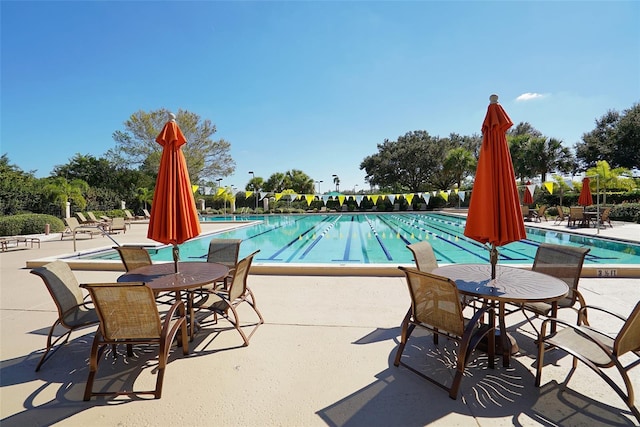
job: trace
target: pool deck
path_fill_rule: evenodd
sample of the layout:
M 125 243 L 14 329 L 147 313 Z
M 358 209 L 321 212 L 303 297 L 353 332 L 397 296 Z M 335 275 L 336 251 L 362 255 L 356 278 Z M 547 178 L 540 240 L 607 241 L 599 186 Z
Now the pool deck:
M 625 404 L 597 375 L 580 363 L 567 385 L 572 358 L 553 351 L 547 354 L 541 389 L 534 386 L 536 350 L 532 330 L 519 313 L 506 318 L 520 349 L 507 369 L 497 362 L 495 370 L 486 369 L 486 357 L 478 356 L 478 368 L 470 367 L 457 400 L 450 400 L 445 392 L 402 367 L 392 366 L 399 338 L 399 326 L 408 308 L 409 297 L 403 277 L 269 275 L 253 274 L 248 278 L 266 322 L 257 330 L 248 347 L 240 347 L 241 337 L 222 320 L 200 331 L 191 345 L 191 355 L 184 357 L 174 350 L 165 373 L 163 397 L 159 400 L 145 398 L 93 399 L 89 402 L 81 401 L 88 372 L 87 359 L 94 328 L 73 332 L 71 342 L 59 351 L 37 372 L 33 372 L 45 343 L 47 330 L 56 317 L 55 307 L 40 278 L 28 273 L 27 261 L 73 252 L 71 237 L 61 241 L 59 235 L 41 236 L 41 248 L 22 245 L 0 253 L 0 425 L 5 426 L 57 425 L 72 426 L 435 426 L 635 425 Z M 640 279 L 639 278 L 581 278 L 580 289 L 587 302 L 627 315 L 640 299 Z M 155 371 L 137 360 L 127 365 L 124 355 L 112 364 L 104 362 L 102 376 L 117 385 L 135 376 L 142 386 L 155 380 Z M 601 236 L 640 242 L 640 225 L 614 223 L 614 227 L 599 231 Z M 126 233 L 113 236 L 121 244 L 148 243 L 145 223 L 135 223 Z M 115 281 L 122 271 L 75 270 L 79 282 Z M 114 245 L 107 237 L 78 237 L 78 251 Z M 435 351 L 430 337 L 417 337 L 415 344 L 429 355 Z M 595 229 L 569 230 L 552 222 L 532 225 L 579 233 L 597 233 Z M 630 372 L 637 396 L 640 391 L 640 366 Z M 616 332 L 620 325 L 601 320 L 607 331 Z M 211 231 L 229 224 L 203 224 L 204 231 Z M 573 320 L 569 310 L 562 310 L 563 317 Z M 244 318 L 250 319 L 250 312 L 240 311 Z M 600 320 L 594 315 L 592 325 Z M 140 355 L 145 360 L 154 356 Z

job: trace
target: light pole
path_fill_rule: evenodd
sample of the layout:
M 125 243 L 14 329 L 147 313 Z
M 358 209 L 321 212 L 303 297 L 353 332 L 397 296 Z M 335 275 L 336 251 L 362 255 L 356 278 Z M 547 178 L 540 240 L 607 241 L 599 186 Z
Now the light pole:
M 320 181 L 315 181 L 316 184 L 318 184 L 318 193 L 321 194 L 320 188 L 320 184 L 324 181 L 322 180 L 318 180 Z
M 223 195 L 224 208 L 223 209 L 224 215 L 226 215 L 226 195 Z M 222 180 L 222 178 L 219 178 L 215 180 L 218 182 L 218 188 L 222 188 L 221 184 Z
M 255 199 L 255 208 L 257 211 L 258 205 L 258 189 L 256 188 L 255 175 L 253 171 L 249 171 L 248 173 L 252 175 L 252 180 L 254 193 Z

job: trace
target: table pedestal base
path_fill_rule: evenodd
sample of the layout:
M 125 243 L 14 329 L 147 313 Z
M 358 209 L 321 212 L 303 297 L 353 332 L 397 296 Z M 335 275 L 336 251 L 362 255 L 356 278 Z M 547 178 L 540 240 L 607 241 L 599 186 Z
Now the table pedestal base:
M 500 335 L 500 331 L 496 331 L 495 342 L 495 354 L 498 356 L 502 355 L 503 353 L 502 341 Z M 513 355 L 519 351 L 519 347 L 515 339 L 511 334 L 507 333 L 507 339 L 509 343 L 510 347 L 510 354 Z M 488 347 L 487 338 L 484 338 L 477 347 L 477 349 L 484 352 L 488 352 Z

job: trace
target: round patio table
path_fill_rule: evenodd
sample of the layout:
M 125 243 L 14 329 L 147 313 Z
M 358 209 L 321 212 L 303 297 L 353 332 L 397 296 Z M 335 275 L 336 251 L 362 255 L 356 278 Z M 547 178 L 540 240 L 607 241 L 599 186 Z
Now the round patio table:
M 505 303 L 519 304 L 535 302 L 547 302 L 552 304 L 552 318 L 557 315 L 557 302 L 567 294 L 569 290 L 568 286 L 563 280 L 541 273 L 518 268 L 500 265 L 496 265 L 496 278 L 491 280 L 491 264 L 452 264 L 434 269 L 431 273 L 449 278 L 455 282 L 460 293 L 466 295 L 487 300 L 499 304 L 498 316 L 503 356 L 503 366 L 509 367 L 511 348 L 506 331 L 505 318 Z
M 132 270 L 124 274 L 117 279 L 118 282 L 143 282 L 156 293 L 165 292 L 174 292 L 176 300 L 182 299 L 182 291 L 198 288 L 222 279 L 228 275 L 229 268 L 223 264 L 206 262 L 178 262 L 178 273 L 176 273 L 173 261 L 168 263 L 162 263 L 152 264 Z M 196 324 L 192 301 L 189 296 L 187 302 L 190 318 L 189 324 L 190 330 L 190 337 L 193 339 Z

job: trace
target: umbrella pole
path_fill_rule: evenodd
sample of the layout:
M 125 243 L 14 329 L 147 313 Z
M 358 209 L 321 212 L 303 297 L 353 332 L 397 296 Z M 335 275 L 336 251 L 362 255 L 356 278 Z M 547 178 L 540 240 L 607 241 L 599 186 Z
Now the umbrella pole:
M 495 245 L 493 243 L 491 246 L 490 252 L 491 272 L 491 279 L 494 280 L 496 276 L 496 267 L 498 260 L 498 251 Z
M 178 269 L 179 253 L 179 248 L 177 244 L 174 244 L 173 247 L 172 251 L 174 263 L 174 267 L 175 273 L 178 273 Z

